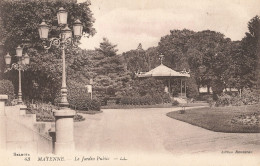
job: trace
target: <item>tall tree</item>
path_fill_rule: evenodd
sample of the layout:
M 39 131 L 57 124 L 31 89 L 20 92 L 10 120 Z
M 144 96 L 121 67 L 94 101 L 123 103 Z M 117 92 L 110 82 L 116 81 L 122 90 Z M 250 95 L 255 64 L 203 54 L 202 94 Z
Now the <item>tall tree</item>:
M 123 53 L 122 56 L 124 57 L 127 68 L 127 70 L 131 72 L 133 77 L 136 73 L 148 71 L 148 60 L 146 55 L 147 55 L 145 51 L 144 50 L 140 50 L 136 49 L 138 50 L 131 50 Z
M 248 28 L 249 32 L 247 32 L 245 37 L 242 40 L 242 46 L 244 59 L 243 64 L 243 72 L 242 74 L 245 86 L 249 87 L 253 87 L 256 88 L 257 84 L 257 78 L 259 78 L 259 64 L 260 48 L 259 44 L 260 36 L 260 20 L 259 16 L 255 16 L 255 17 L 251 19 L 248 23 Z
M 118 50 L 117 48 L 116 50 L 117 45 L 113 45 L 108 39 L 104 37 L 102 42 L 100 44 L 99 48 L 96 48 L 96 50 L 100 52 L 106 56 L 107 57 L 111 57 L 116 55 Z
M 91 78 L 92 76 L 94 82 L 93 87 L 95 97 L 96 96 L 103 101 L 107 99 L 107 98 L 119 96 L 123 91 L 126 86 L 127 82 L 130 80 L 130 76 L 126 69 L 126 67 L 123 62 L 124 62 L 123 56 L 115 54 L 117 53 L 116 45 L 110 43 L 108 39 L 104 38 L 103 42 L 100 43 L 100 47 L 95 49 L 95 51 L 91 51 L 90 55 L 89 53 L 91 64 Z
M 221 93 L 225 86 L 225 82 L 223 76 L 223 72 L 228 69 L 229 50 L 228 47 L 231 42 L 231 40 L 227 38 L 222 34 L 217 32 L 207 30 L 199 32 L 195 32 L 185 29 L 183 30 L 172 30 L 170 34 L 163 37 L 159 43 L 159 51 L 165 55 L 165 64 L 173 69 L 178 70 L 190 69 L 191 75 L 196 81 L 197 87 L 203 86 L 212 87 L 216 93 Z
M 214 87 L 213 90 L 217 92 L 215 93 L 221 93 L 224 88 L 224 82 L 222 76 L 223 72 L 228 69 L 228 61 L 226 61 L 228 56 L 229 56 L 227 52 L 227 46 L 231 41 L 231 40 L 227 38 L 222 34 L 214 31 L 210 31 L 208 30 L 206 31 L 202 31 L 195 34 L 192 40 L 192 47 L 198 52 L 194 52 L 198 55 L 192 54 L 194 55 L 190 54 L 189 59 L 190 57 L 190 62 L 191 70 L 195 70 L 197 83 L 200 85 L 210 87 Z M 193 58 L 196 57 L 196 59 Z
M 51 48 L 47 53 L 42 47 L 38 32 L 38 26 L 44 18 L 48 24 L 53 26 L 50 32 L 50 35 L 57 35 L 58 30 L 57 26 L 57 12 L 60 7 L 64 7 L 68 12 L 68 24 L 71 26 L 76 19 L 80 19 L 83 24 L 83 31 L 85 36 L 91 35 L 95 35 L 95 30 L 93 27 L 94 20 L 93 15 L 89 7 L 90 3 L 89 2 L 77 3 L 70 1 L 57 1 L 53 2 L 43 1 L 0 1 L 0 19 L 1 17 L 0 35 L 1 41 L 4 45 L 4 53 L 10 52 L 11 55 L 15 55 L 15 48 L 20 44 L 26 44 L 27 46 L 25 50 L 31 58 L 31 64 L 29 69 L 24 73 L 24 77 L 22 77 L 24 96 L 28 95 L 32 92 L 33 84 L 38 85 L 38 93 L 42 95 L 45 94 L 51 94 L 51 98 L 45 96 L 46 100 L 53 100 L 60 83 L 61 63 L 61 51 L 55 48 Z M 18 77 L 9 72 L 4 76 L 14 81 Z M 76 56 L 75 51 L 68 49 L 66 52 L 68 56 L 72 53 Z M 68 66 L 70 66 L 70 59 L 67 59 Z M 14 56 L 12 60 L 15 60 Z M 42 93 L 46 91 L 48 93 Z
M 164 56 L 164 64 L 167 66 L 176 70 L 181 70 L 189 68 L 189 66 L 187 58 L 187 52 L 189 48 L 187 44 L 188 42 L 194 34 L 195 32 L 185 29 L 183 30 L 172 30 L 170 31 L 170 35 L 165 35 L 167 36 L 162 37 L 159 43 L 159 53 L 161 53 L 166 56 Z

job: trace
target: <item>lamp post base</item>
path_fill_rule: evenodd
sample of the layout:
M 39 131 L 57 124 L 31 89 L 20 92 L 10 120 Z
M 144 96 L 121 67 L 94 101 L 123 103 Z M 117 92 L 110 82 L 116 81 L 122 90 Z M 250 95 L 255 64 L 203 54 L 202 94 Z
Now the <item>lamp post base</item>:
M 68 107 L 69 105 L 67 97 L 67 93 L 68 91 L 66 87 L 65 86 L 61 88 L 61 100 L 59 104 L 60 107 Z
M 75 148 L 74 141 L 74 123 L 73 119 L 76 113 L 75 112 L 75 111 L 68 108 L 63 108 L 60 110 L 56 110 L 54 111 L 55 121 L 56 140 L 55 144 L 55 148 L 54 152 L 56 155 L 60 155 L 60 154 L 64 155 L 68 155 L 73 154 Z

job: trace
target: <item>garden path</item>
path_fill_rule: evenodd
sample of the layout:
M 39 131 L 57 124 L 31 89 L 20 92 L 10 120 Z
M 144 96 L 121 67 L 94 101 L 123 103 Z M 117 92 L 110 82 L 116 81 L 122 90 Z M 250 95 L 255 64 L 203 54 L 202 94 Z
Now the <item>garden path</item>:
M 107 109 L 103 110 L 103 113 L 92 115 L 86 114 L 82 115 L 87 119 L 84 121 L 75 123 L 75 142 L 77 150 L 83 152 L 100 152 L 125 153 L 132 152 L 137 154 L 138 152 L 148 154 L 152 153 L 181 154 L 212 153 L 221 154 L 221 152 L 227 151 L 235 153 L 236 150 L 241 151 L 250 151 L 254 154 L 260 152 L 260 134 L 249 134 L 227 133 L 222 133 L 214 132 L 198 127 L 167 117 L 165 113 L 172 111 L 176 111 L 180 108 L 142 108 L 138 109 Z

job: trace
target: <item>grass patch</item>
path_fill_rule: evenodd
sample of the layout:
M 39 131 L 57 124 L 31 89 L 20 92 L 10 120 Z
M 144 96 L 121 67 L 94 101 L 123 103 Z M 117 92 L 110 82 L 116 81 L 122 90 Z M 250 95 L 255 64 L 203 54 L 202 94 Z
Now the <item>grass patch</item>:
M 238 133 L 260 133 L 260 123 L 259 125 L 260 117 L 260 106 L 258 103 L 257 105 L 243 106 L 218 107 L 210 108 L 199 108 L 195 109 L 187 110 L 186 109 L 184 113 L 179 111 L 171 112 L 167 113 L 167 116 L 197 126 L 210 130 L 217 132 Z

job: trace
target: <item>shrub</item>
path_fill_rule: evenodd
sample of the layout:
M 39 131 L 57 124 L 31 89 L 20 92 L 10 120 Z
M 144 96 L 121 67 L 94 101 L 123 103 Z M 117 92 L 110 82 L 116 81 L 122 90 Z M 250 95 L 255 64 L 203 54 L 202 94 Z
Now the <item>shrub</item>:
M 101 104 L 99 100 L 95 99 L 91 99 L 93 100 L 88 100 L 90 101 L 86 103 L 86 106 L 87 110 L 91 110 L 100 111 Z
M 213 100 L 213 98 L 212 94 L 202 93 L 196 98 L 196 100 L 207 101 L 210 99 L 211 100 Z
M 231 99 L 231 104 L 234 106 L 239 106 L 244 105 L 244 104 L 242 100 L 243 99 L 238 96 L 233 96 Z
M 143 97 L 145 101 L 146 104 L 149 105 L 153 104 L 153 99 L 151 95 L 147 95 Z
M 53 110 L 57 110 L 58 108 L 56 106 L 49 104 L 41 103 L 37 103 L 38 107 L 36 108 L 34 108 L 28 107 L 30 113 L 36 114 L 36 119 L 37 121 L 50 122 L 54 122 L 55 120 L 55 118 L 53 114 Z M 86 119 L 82 116 L 78 114 L 77 113 L 74 117 L 74 121 L 76 122 L 78 121 L 82 121 Z
M 72 107 L 72 108 L 76 108 L 76 109 L 85 111 L 92 110 L 100 111 L 100 105 L 101 105 L 99 101 L 95 99 L 91 100 L 90 95 L 87 91 L 87 89 L 83 86 L 85 85 L 72 81 L 70 81 L 68 91 L 68 98 L 69 102 Z
M 140 103 L 140 97 L 136 96 L 135 96 L 131 98 L 131 102 L 133 102 L 130 104 L 135 105 L 139 105 Z
M 179 103 L 177 100 L 173 100 L 172 105 L 172 106 L 176 106 L 180 104 Z
M 36 108 L 27 107 L 32 111 L 29 111 L 36 114 L 36 117 L 37 121 L 41 121 L 50 122 L 55 121 L 55 119 L 53 115 L 53 109 L 58 109 L 54 106 L 49 104 L 42 103 L 38 103 Z
M 171 102 L 171 98 L 169 94 L 168 93 L 164 93 L 162 96 L 163 103 L 170 103 Z
M 224 93 L 220 96 L 218 96 L 218 100 L 216 102 L 216 106 L 226 106 L 231 105 L 235 106 L 248 105 L 259 103 L 259 93 L 258 95 L 257 91 L 246 89 L 244 89 L 241 97 L 237 95 L 232 96 L 225 93 Z
M 81 94 L 83 95 L 78 94 L 74 94 L 70 93 L 68 96 L 68 102 L 70 103 L 70 107 L 80 110 L 87 110 L 87 106 L 90 101 L 90 98 L 88 96 Z
M 218 96 L 218 100 L 216 102 L 216 106 L 227 106 L 231 105 L 232 98 L 233 97 L 227 94 L 223 93 L 222 95 Z
M 154 105 L 155 104 L 159 104 L 163 103 L 163 99 L 162 99 L 161 95 L 157 94 L 152 96 L 153 98 Z
M 83 96 L 79 96 L 71 98 L 71 95 L 68 100 L 69 100 L 70 106 L 70 107 L 78 110 L 87 111 L 91 110 L 100 111 L 101 104 L 99 100 L 95 99 L 92 99 L 92 101 L 89 97 Z
M 3 94 L 8 95 L 8 99 L 6 103 L 6 105 L 11 105 L 11 102 L 14 98 L 14 87 L 11 81 L 7 80 L 0 80 L 0 94 Z
M 120 101 L 121 104 L 123 105 L 127 105 L 129 100 L 128 97 L 122 97 Z
M 255 92 L 247 89 L 243 91 L 242 96 L 242 97 L 237 96 L 239 95 L 233 96 L 223 93 L 220 97 L 219 95 L 218 99 L 216 103 L 216 106 L 226 106 L 230 105 L 237 106 L 246 105 L 255 104 L 259 102 L 259 94 L 258 94 Z
M 139 103 L 140 101 L 140 105 L 147 105 L 147 101 L 145 96 L 143 97 L 141 97 Z
M 163 82 L 164 81 L 153 78 L 146 78 L 148 79 L 138 80 L 134 80 L 131 86 L 132 88 L 133 89 L 129 89 L 127 93 L 133 94 L 133 91 L 136 96 L 143 96 L 156 94 L 160 94 L 164 93 L 164 87 Z
M 68 85 L 68 101 L 70 105 L 71 108 L 74 109 L 85 111 L 92 110 L 100 111 L 100 105 L 101 105 L 99 101 L 95 99 L 91 100 L 90 95 L 85 87 L 79 83 L 72 81 L 70 81 Z M 60 96 L 58 94 L 55 100 L 55 105 L 58 105 L 59 102 L 61 97 Z
M 154 103 L 153 99 L 151 95 L 144 95 L 146 96 L 139 97 L 140 103 L 142 105 L 150 105 Z
M 249 105 L 259 103 L 259 96 L 260 94 L 256 91 L 258 90 L 243 89 L 242 94 L 242 101 L 245 105 Z
M 149 95 L 141 96 L 133 96 L 131 97 L 125 96 L 121 98 L 120 103 L 123 105 L 144 105 L 159 104 L 163 103 L 163 98 L 159 95 L 158 94 L 152 95 L 154 96 L 147 94 Z
M 86 119 L 81 115 L 77 114 L 74 116 L 74 120 L 75 122 L 84 121 Z
M 119 103 L 125 105 L 149 105 L 153 104 L 170 103 L 171 101 L 170 95 L 164 92 L 164 85 L 163 81 L 158 79 L 152 78 L 146 78 L 148 79 L 143 79 L 133 80 L 131 83 L 131 88 L 126 90 L 124 94 L 121 94 Z

